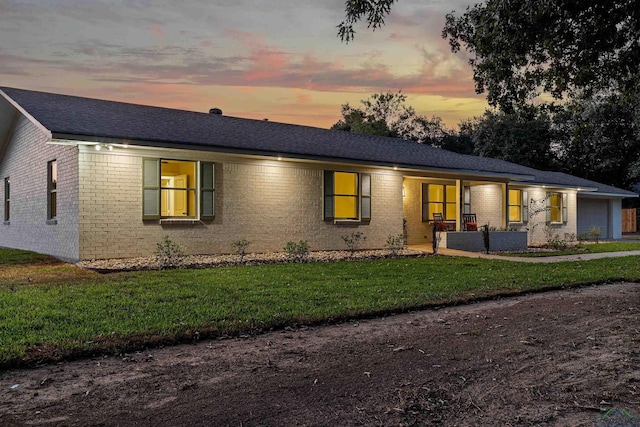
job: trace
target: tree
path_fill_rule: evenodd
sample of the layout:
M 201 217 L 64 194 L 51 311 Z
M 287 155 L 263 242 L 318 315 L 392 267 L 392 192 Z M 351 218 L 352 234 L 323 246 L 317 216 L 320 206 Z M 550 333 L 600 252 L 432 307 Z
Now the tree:
M 535 168 L 548 170 L 554 168 L 554 157 L 551 150 L 551 143 L 554 138 L 554 133 L 549 115 L 544 111 L 531 107 L 514 113 L 487 110 L 484 115 L 476 119 L 469 125 L 472 129 L 471 134 L 474 144 L 474 154 L 479 156 L 496 158 Z
M 363 108 L 353 108 L 347 103 L 342 105 L 341 113 L 343 118 L 333 125 L 331 129 L 364 134 L 396 137 L 437 146 L 439 141 L 448 133 L 444 126 L 440 117 L 434 116 L 430 119 L 426 117 L 418 115 L 413 107 L 405 105 L 406 96 L 400 92 L 396 93 L 388 92 L 373 95 L 369 98 L 361 101 Z
M 487 99 L 491 105 L 497 105 L 506 111 L 512 111 L 513 107 L 528 102 L 542 90 L 557 99 L 575 96 L 579 93 L 588 96 L 602 89 L 610 89 L 630 95 L 638 91 L 640 62 L 640 10 L 635 0 L 572 1 L 568 0 L 532 0 L 524 2 L 505 0 L 488 0 L 484 3 L 469 7 L 461 17 L 456 17 L 451 13 L 447 15 L 442 37 L 448 38 L 453 53 L 459 51 L 463 45 L 473 56 L 470 60 L 478 94 L 487 91 Z
M 384 25 L 384 18 L 390 13 L 391 7 L 397 0 L 347 0 L 345 7 L 345 20 L 338 25 L 338 35 L 342 41 L 347 43 L 353 40 L 355 36 L 354 24 L 364 19 L 367 21 L 368 27 L 374 31 Z
M 445 134 L 440 140 L 436 146 L 446 150 L 458 153 L 470 155 L 474 153 L 475 144 L 472 137 L 473 129 L 473 121 L 469 119 L 460 122 L 458 132 L 450 131 Z
M 579 93 L 589 95 L 605 88 L 623 94 L 622 101 L 633 99 L 640 90 L 640 11 L 636 0 L 601 0 L 597 1 L 547 0 L 514 1 L 510 0 L 487 0 L 468 9 L 460 18 L 448 13 L 442 35 L 448 39 L 453 52 L 459 52 L 463 46 L 473 55 L 470 60 L 478 94 L 486 91 L 489 103 L 508 112 L 532 99 L 542 90 L 557 99 L 570 98 Z M 376 29 L 381 27 L 396 0 L 346 0 L 345 19 L 339 26 L 338 36 L 345 42 L 352 41 L 355 34 L 353 24 L 365 19 L 369 28 Z
M 558 159 L 564 170 L 571 174 L 629 190 L 634 183 L 640 182 L 640 121 L 638 121 L 638 109 L 634 109 L 632 103 L 621 101 L 619 93 L 585 98 L 576 98 L 566 105 L 564 110 L 556 115 L 554 119 L 558 133 L 555 149 Z

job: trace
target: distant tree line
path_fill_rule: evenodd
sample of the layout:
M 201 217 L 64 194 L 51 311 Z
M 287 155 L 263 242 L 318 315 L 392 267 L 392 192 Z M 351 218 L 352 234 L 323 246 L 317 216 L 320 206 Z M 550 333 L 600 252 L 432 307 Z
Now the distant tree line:
M 434 129 L 442 122 L 436 116 L 429 120 L 431 137 L 417 138 L 407 131 L 399 132 L 397 123 L 390 129 L 398 136 L 460 152 L 500 158 L 540 169 L 562 171 L 625 189 L 640 181 L 640 11 L 636 0 L 569 1 L 564 0 L 484 0 L 466 8 L 463 14 L 448 13 L 441 36 L 448 40 L 452 53 L 467 51 L 477 93 L 486 93 L 488 103 L 493 108 L 481 116 L 461 123 L 458 130 Z M 345 3 L 345 18 L 338 26 L 338 37 L 345 42 L 353 41 L 356 33 L 354 26 L 363 20 L 371 30 L 380 29 L 397 0 L 350 0 Z M 357 126 L 350 128 L 343 116 L 343 130 L 357 131 Z M 367 114 L 356 119 L 368 122 Z M 411 123 L 423 120 L 415 118 Z

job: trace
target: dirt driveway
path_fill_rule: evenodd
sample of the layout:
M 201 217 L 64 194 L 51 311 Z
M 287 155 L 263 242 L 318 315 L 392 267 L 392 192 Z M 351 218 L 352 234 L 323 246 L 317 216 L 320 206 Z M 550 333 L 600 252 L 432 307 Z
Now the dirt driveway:
M 606 421 L 601 415 L 610 408 L 625 409 L 634 416 L 640 415 L 640 284 L 616 284 L 537 294 L 322 327 L 280 331 L 253 337 L 201 342 L 117 357 L 104 357 L 25 370 L 0 372 L 0 425 L 190 425 L 273 426 L 428 425 L 465 426 L 554 425 L 589 426 Z

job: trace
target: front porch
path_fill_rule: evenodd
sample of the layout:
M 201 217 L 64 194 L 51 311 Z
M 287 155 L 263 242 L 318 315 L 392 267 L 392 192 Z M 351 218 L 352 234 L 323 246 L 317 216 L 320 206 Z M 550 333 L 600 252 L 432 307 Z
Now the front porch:
M 465 214 L 475 215 L 477 230 L 486 225 L 496 231 L 490 231 L 490 251 L 514 251 L 527 249 L 528 239 L 521 222 L 517 224 L 509 224 L 510 215 L 522 215 L 522 200 L 520 204 L 520 212 L 514 212 L 514 206 L 508 201 L 509 191 L 508 182 L 483 181 L 467 179 L 450 179 L 435 177 L 405 176 L 403 180 L 403 210 L 405 231 L 408 245 L 432 245 L 434 221 L 434 213 L 442 216 L 444 224 L 438 223 L 447 229 L 438 233 L 441 239 L 439 248 L 476 252 L 486 251 L 481 231 L 462 231 L 467 229 L 463 220 Z M 512 228 L 515 230 L 505 231 Z

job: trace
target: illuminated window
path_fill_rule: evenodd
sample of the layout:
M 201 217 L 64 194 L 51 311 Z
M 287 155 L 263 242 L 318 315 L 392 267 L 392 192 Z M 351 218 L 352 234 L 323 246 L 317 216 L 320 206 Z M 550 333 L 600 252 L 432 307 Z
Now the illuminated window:
M 174 218 L 189 218 L 214 219 L 214 164 L 202 162 L 160 159 L 143 159 L 143 219 Z
M 563 198 L 561 193 L 547 193 L 548 203 L 548 220 L 552 223 L 562 223 Z
M 4 209 L 4 221 L 8 222 L 9 220 L 10 222 L 10 178 L 6 177 L 4 181 L 4 202 L 5 200 Z
M 53 160 L 48 162 L 48 176 L 47 195 L 48 193 L 47 202 L 47 219 L 57 219 L 57 179 L 58 181 L 57 172 L 57 160 Z
M 428 221 L 433 220 L 433 214 L 438 213 L 442 214 L 444 219 L 448 221 L 456 221 L 456 185 L 423 184 L 423 221 Z
M 516 189 L 509 189 L 508 194 L 508 202 L 509 222 L 522 222 L 523 219 L 522 212 L 523 199 L 522 190 Z
M 195 201 L 196 185 L 196 162 L 188 161 L 161 160 L 161 217 L 196 217 Z
M 357 201 L 358 197 L 358 177 L 357 173 L 334 172 L 334 199 L 335 203 L 334 218 L 347 219 L 358 219 L 358 205 Z
M 371 178 L 369 174 L 365 174 L 349 172 L 342 172 L 324 171 L 324 220 L 370 220 L 371 216 Z

